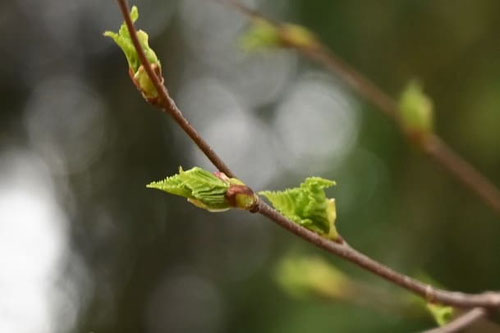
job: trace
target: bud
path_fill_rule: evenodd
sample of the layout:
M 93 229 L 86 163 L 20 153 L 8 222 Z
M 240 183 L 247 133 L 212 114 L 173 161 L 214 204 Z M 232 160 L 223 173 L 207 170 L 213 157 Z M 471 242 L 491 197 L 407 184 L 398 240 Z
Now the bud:
M 428 134 L 432 133 L 434 119 L 432 101 L 424 93 L 421 85 L 416 81 L 411 81 L 405 89 L 402 94 L 399 101 L 399 117 L 402 127 L 415 142 L 420 143 L 425 140 Z
M 252 51 L 264 48 L 281 47 L 281 40 L 278 28 L 273 24 L 264 19 L 260 18 L 253 18 L 251 27 L 240 37 L 240 43 L 243 49 L 248 51 Z
M 252 212 L 256 212 L 258 209 L 258 196 L 248 187 L 244 183 L 238 184 L 239 180 L 232 178 L 230 182 L 230 186 L 226 194 L 226 197 L 232 206 L 238 208 Z
M 313 49 L 319 47 L 319 44 L 314 34 L 306 28 L 299 25 L 286 23 L 284 24 L 275 24 L 263 18 L 254 18 L 251 26 L 241 38 L 241 44 L 244 49 L 250 51 L 265 48 L 308 48 Z
M 118 32 L 106 31 L 103 35 L 113 39 L 117 45 L 121 48 L 125 55 L 129 66 L 129 74 L 132 80 L 145 99 L 149 102 L 156 105 L 159 101 L 159 95 L 153 83 L 142 65 L 137 52 L 132 41 L 129 31 L 125 23 L 122 23 Z M 144 52 L 154 71 L 163 84 L 163 77 L 161 71 L 161 65 L 159 59 L 149 45 L 149 37 L 147 33 L 141 30 L 137 30 L 137 36 L 140 44 Z M 138 8 L 133 5 L 130 15 L 133 22 L 137 20 L 139 16 Z
M 302 26 L 294 24 L 283 24 L 280 29 L 281 29 L 281 38 L 285 46 L 296 48 L 303 48 L 314 49 L 320 47 L 316 37 L 313 32 L 306 28 Z
M 215 172 L 215 176 L 224 181 L 229 183 L 229 187 L 226 193 L 226 198 L 231 206 L 231 207 L 238 208 L 252 212 L 256 212 L 258 208 L 258 196 L 254 193 L 252 189 L 247 186 L 240 180 L 236 178 L 230 178 L 222 172 Z

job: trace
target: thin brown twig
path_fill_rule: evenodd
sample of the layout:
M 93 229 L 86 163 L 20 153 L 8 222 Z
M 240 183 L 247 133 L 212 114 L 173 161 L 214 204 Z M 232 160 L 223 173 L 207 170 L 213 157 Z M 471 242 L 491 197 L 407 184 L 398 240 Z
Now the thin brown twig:
M 443 326 L 428 330 L 423 333 L 453 333 L 458 332 L 470 326 L 479 320 L 487 316 L 487 310 L 483 308 L 473 308 L 464 314 L 456 318 L 450 322 Z
M 337 75 L 355 91 L 385 114 L 399 122 L 399 114 L 398 103 L 368 78 L 352 67 L 339 57 L 323 43 L 317 39 L 312 47 L 307 45 L 295 43 L 285 35 L 280 36 L 287 46 L 295 49 L 307 58 L 320 64 L 334 74 Z M 433 160 L 445 169 L 467 188 L 473 192 L 496 213 L 500 215 L 500 190 L 488 179 L 457 153 L 439 137 L 435 134 L 430 134 L 423 140 L 418 140 L 417 145 Z M 265 20 L 279 29 L 281 24 L 273 21 L 254 9 L 249 8 L 237 0 L 215 0 L 231 6 L 247 16 Z M 412 136 L 408 135 L 408 139 L 412 140 Z
M 468 294 L 437 289 L 402 274 L 396 272 L 390 268 L 374 260 L 352 248 L 342 239 L 336 242 L 327 239 L 297 224 L 283 216 L 263 201 L 259 201 L 258 212 L 262 215 L 267 217 L 290 232 L 331 253 L 341 257 L 387 280 L 423 297 L 429 301 L 461 307 L 477 307 L 500 308 L 500 293 L 491 292 L 480 294 Z M 176 121 L 219 170 L 231 177 L 235 176 L 208 144 L 200 136 L 190 123 L 186 120 L 169 95 L 161 80 L 153 70 L 137 38 L 137 32 L 130 17 L 127 0 L 117 0 L 141 62 L 161 96 L 160 107 L 173 116 Z
M 452 292 L 438 289 L 397 272 L 361 253 L 348 245 L 347 241 L 337 242 L 331 241 L 291 221 L 263 202 L 260 202 L 259 213 L 269 218 L 279 225 L 298 236 L 331 253 L 341 257 L 389 281 L 415 293 L 421 296 L 430 302 L 440 303 L 464 308 L 481 306 L 497 308 L 500 307 L 500 293 L 491 292 L 480 294 L 467 294 L 459 292 Z

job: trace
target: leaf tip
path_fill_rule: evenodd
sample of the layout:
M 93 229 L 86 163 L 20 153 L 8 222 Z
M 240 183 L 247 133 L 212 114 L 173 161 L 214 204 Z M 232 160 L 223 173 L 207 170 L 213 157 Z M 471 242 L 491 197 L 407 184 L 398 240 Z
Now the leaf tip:
M 159 187 L 158 183 L 160 182 L 152 182 L 148 184 L 147 183 L 146 188 L 156 189 L 160 188 Z
M 137 6 L 135 5 L 133 5 L 130 12 L 130 16 L 133 22 L 135 23 L 139 17 L 139 11 Z
M 104 33 L 103 31 L 103 36 L 108 37 L 115 38 L 113 37 L 117 36 L 117 34 L 111 31 L 105 31 Z

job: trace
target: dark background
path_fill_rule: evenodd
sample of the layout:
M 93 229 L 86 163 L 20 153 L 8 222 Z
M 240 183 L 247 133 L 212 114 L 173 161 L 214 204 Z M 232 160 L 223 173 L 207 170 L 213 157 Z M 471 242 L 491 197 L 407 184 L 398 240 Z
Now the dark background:
M 143 101 L 128 78 L 125 58 L 111 40 L 101 36 L 104 30 L 117 30 L 121 20 L 115 1 L 12 0 L 0 2 L 0 293 L 0 332 L 410 332 L 435 326 L 431 317 L 423 311 L 410 314 L 397 310 L 401 290 L 300 240 L 261 217 L 238 212 L 212 214 L 196 208 L 180 198 L 144 188 L 146 184 L 193 165 L 214 169 L 173 122 Z M 248 23 L 239 13 L 207 0 L 159 1 L 137 1 L 141 16 L 137 25 L 150 33 L 150 42 L 162 61 L 167 86 L 180 108 L 240 177 L 256 190 L 293 187 L 311 174 L 337 180 L 337 187 L 327 193 L 337 199 L 339 231 L 353 246 L 397 270 L 412 275 L 425 273 L 447 288 L 473 292 L 499 288 L 500 221 L 480 200 L 404 141 L 395 125 L 329 73 L 288 50 L 244 53 L 237 42 Z M 395 97 L 411 78 L 420 78 L 435 104 L 437 133 L 495 183 L 500 185 L 500 38 L 498 32 L 500 4 L 497 0 L 464 1 L 385 1 L 279 0 L 248 3 L 275 18 L 299 23 L 315 31 L 329 47 Z M 290 253 L 320 255 L 354 279 L 389 294 L 387 310 L 366 294 L 360 302 L 291 297 L 276 285 L 274 272 L 278 262 Z

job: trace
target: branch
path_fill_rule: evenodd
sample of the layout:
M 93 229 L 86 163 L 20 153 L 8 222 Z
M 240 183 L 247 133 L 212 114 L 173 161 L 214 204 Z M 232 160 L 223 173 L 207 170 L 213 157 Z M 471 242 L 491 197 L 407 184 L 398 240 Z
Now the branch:
M 268 205 L 261 201 L 258 212 L 267 217 L 282 227 L 322 249 L 345 259 L 356 265 L 412 292 L 421 296 L 425 299 L 430 302 L 440 303 L 464 308 L 481 306 L 495 308 L 500 308 L 500 293 L 491 292 L 480 294 L 469 294 L 458 292 L 454 292 L 438 289 L 402 274 L 397 272 L 386 266 L 378 262 L 349 246 L 345 240 L 338 242 L 331 241 L 291 221 L 280 214 Z
M 473 308 L 464 314 L 458 317 L 447 324 L 441 327 L 425 331 L 424 333 L 453 333 L 458 332 L 468 327 L 476 322 L 481 319 L 487 316 L 487 311 L 483 308 Z
M 398 103 L 369 79 L 352 67 L 339 57 L 323 43 L 316 39 L 313 47 L 298 43 L 283 33 L 282 24 L 273 21 L 256 10 L 248 8 L 237 0 L 214 0 L 230 5 L 243 14 L 252 18 L 259 18 L 276 27 L 282 41 L 289 47 L 293 48 L 307 58 L 320 64 L 332 73 L 340 77 L 350 87 L 386 115 L 392 118 L 399 124 L 399 116 Z M 479 172 L 469 163 L 459 155 L 438 136 L 431 133 L 423 140 L 415 141 L 421 150 L 453 176 L 467 188 L 473 192 L 497 214 L 500 215 L 500 190 L 489 180 Z M 412 136 L 404 134 L 411 140 Z
M 303 239 L 331 253 L 341 257 L 387 280 L 423 297 L 429 301 L 460 307 L 477 307 L 500 308 L 500 293 L 491 292 L 480 294 L 468 294 L 437 289 L 397 272 L 350 247 L 344 240 L 336 242 L 327 239 L 297 224 L 283 216 L 264 202 L 259 200 L 257 212 L 267 217 L 279 225 Z M 231 177 L 236 177 L 209 145 L 201 137 L 191 124 L 186 120 L 169 95 L 167 89 L 163 85 L 160 78 L 155 73 L 146 57 L 137 37 L 137 32 L 130 17 L 127 0 L 116 0 L 119 4 L 134 45 L 139 55 L 141 62 L 154 84 L 160 95 L 161 99 L 157 104 L 167 113 L 173 116 L 175 120 L 220 171 Z

